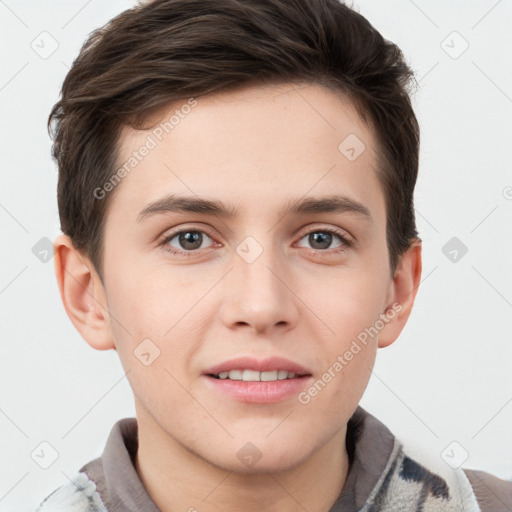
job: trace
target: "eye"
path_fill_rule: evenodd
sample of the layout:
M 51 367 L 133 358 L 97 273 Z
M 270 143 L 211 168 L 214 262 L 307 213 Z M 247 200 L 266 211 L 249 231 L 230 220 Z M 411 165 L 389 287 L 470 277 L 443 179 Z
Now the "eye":
M 190 228 L 174 232 L 166 236 L 159 245 L 163 246 L 165 251 L 178 256 L 193 256 L 199 253 L 203 249 L 207 248 L 213 242 L 213 238 L 204 231 Z M 308 232 L 300 238 L 299 242 L 305 240 L 310 244 L 313 251 L 320 252 L 342 252 L 354 245 L 354 242 L 343 233 L 337 230 L 328 228 L 320 228 Z M 334 247 L 332 243 L 338 241 Z M 221 247 L 221 244 L 216 245 Z
M 193 229 L 184 229 L 166 236 L 161 243 L 167 252 L 174 254 L 186 256 L 191 256 L 197 253 L 201 249 L 205 248 L 205 243 L 209 239 L 211 242 L 212 238 L 207 233 L 201 230 Z
M 353 246 L 353 242 L 340 232 L 334 229 L 316 229 L 311 231 L 301 238 L 300 240 L 307 240 L 313 250 L 324 252 L 328 249 L 334 249 L 333 252 L 340 252 L 345 250 L 348 248 Z M 333 247 L 332 248 L 332 243 L 338 239 L 340 243 Z

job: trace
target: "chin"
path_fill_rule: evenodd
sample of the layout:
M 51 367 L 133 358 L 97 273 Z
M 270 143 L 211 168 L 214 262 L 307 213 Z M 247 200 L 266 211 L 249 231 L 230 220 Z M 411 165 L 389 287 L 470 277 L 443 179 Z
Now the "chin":
M 290 459 L 283 453 L 284 460 L 279 460 L 273 457 L 269 460 L 263 457 L 252 465 L 239 462 L 238 459 L 234 464 L 232 459 L 228 461 L 224 461 L 225 465 L 219 466 L 223 469 L 241 475 L 267 475 L 269 472 L 273 474 L 290 470 L 300 464 L 301 460 L 297 458 Z
M 243 444 L 240 448 L 236 447 L 234 451 L 228 450 L 229 456 L 226 457 L 226 453 L 218 454 L 221 457 L 213 457 L 208 460 L 213 464 L 224 470 L 243 475 L 254 474 L 263 474 L 280 472 L 292 469 L 307 459 L 308 453 L 305 452 L 303 443 L 298 442 L 288 447 L 285 443 L 280 443 L 278 448 L 268 443 L 260 442 L 256 441 L 255 443 L 247 442 Z M 230 455 L 234 452 L 234 456 Z M 299 453 L 299 446 L 301 450 Z

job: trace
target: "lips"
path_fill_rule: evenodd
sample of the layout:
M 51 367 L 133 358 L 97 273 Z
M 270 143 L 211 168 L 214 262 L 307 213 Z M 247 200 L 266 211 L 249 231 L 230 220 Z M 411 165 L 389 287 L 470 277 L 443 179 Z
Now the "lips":
M 235 380 L 248 382 L 271 381 L 291 379 L 296 377 L 295 373 L 284 370 L 277 370 L 260 372 L 255 370 L 245 369 L 243 370 L 238 370 L 224 371 L 213 377 L 215 377 L 222 380 L 225 379 Z
M 311 372 L 303 366 L 293 361 L 280 357 L 272 357 L 264 359 L 256 359 L 252 357 L 241 357 L 229 360 L 206 369 L 202 375 L 206 387 L 218 396 L 226 397 L 231 401 L 247 404 L 275 404 L 293 400 L 310 384 L 313 379 Z
M 260 360 L 250 357 L 240 357 L 238 358 L 229 360 L 206 369 L 202 374 L 216 378 L 233 378 L 233 380 L 256 381 L 264 380 L 275 377 L 280 380 L 310 376 L 311 374 L 305 367 L 293 361 L 280 357 L 272 357 Z

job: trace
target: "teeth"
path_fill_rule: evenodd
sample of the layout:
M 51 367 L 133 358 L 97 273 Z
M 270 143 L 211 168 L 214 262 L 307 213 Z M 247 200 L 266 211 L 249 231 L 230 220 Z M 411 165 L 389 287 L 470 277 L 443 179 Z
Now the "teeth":
M 289 379 L 297 377 L 295 373 L 284 370 L 277 370 L 260 372 L 253 370 L 246 369 L 244 370 L 234 370 L 221 372 L 216 376 L 220 379 L 241 380 L 249 382 L 266 381 L 272 381 Z
M 274 371 L 269 371 L 261 372 L 260 376 L 260 380 L 263 381 L 274 381 L 278 379 L 278 371 L 276 370 Z
M 260 377 L 261 373 L 258 371 L 248 370 L 244 370 L 242 376 L 242 380 L 245 381 L 260 381 Z M 231 377 L 231 371 L 230 373 L 230 379 Z
M 243 380 L 243 372 L 240 370 L 230 370 L 228 376 L 230 380 Z

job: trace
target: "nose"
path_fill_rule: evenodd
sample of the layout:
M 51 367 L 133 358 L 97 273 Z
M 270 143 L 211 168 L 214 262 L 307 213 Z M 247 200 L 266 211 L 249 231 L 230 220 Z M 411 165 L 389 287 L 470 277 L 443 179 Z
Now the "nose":
M 224 324 L 231 329 L 251 329 L 258 334 L 271 334 L 276 330 L 283 332 L 296 326 L 299 316 L 298 308 L 300 301 L 293 290 L 292 274 L 284 256 L 269 248 L 264 248 L 260 255 L 253 261 L 249 258 L 240 256 L 243 252 L 233 254 L 233 268 L 224 281 L 222 290 L 223 296 L 220 312 Z

